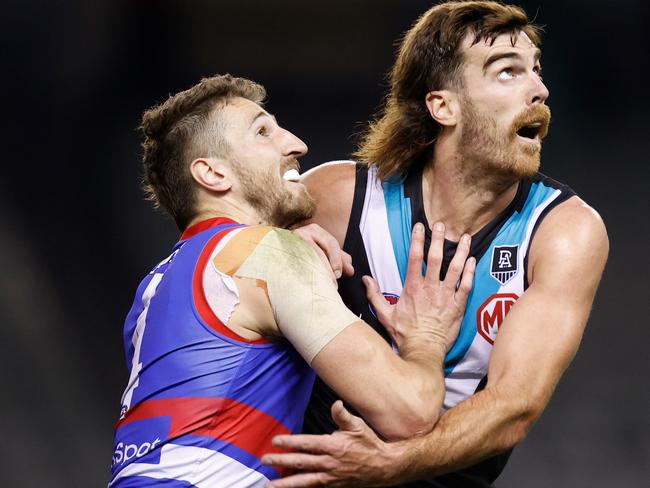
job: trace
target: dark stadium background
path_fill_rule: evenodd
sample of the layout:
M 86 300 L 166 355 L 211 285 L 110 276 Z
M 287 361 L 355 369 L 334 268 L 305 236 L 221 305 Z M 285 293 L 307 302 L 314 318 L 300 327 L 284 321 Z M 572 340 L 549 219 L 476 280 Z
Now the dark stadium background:
M 121 338 L 121 326 L 139 279 L 170 249 L 178 235 L 171 221 L 153 212 L 140 193 L 139 135 L 134 131 L 143 109 L 196 82 L 201 76 L 227 72 L 250 77 L 266 85 L 270 95 L 269 107 L 283 125 L 300 136 L 311 146 L 304 167 L 347 157 L 355 145 L 352 136 L 376 109 L 383 92 L 383 75 L 392 63 L 395 39 L 430 5 L 430 1 L 295 1 L 209 1 L 99 0 L 82 2 L 11 0 L 3 3 L 0 21 L 2 76 L 2 169 L 0 179 L 0 329 L 1 391 L 0 487 L 85 487 L 105 485 L 108 480 L 113 428 L 127 374 Z M 570 185 L 602 214 L 611 235 L 611 256 L 582 346 L 540 422 L 515 452 L 497 487 L 644 487 L 650 478 L 649 285 L 648 107 L 648 4 L 640 0 L 568 1 L 520 1 L 545 29 L 543 65 L 554 117 L 543 155 L 543 172 Z

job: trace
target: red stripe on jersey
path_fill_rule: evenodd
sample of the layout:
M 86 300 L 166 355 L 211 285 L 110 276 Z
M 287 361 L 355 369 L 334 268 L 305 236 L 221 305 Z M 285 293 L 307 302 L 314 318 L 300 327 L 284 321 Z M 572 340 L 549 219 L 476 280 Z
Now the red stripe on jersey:
M 291 434 L 290 430 L 270 415 L 249 405 L 227 398 L 186 397 L 149 400 L 138 405 L 127 413 L 125 417 L 116 424 L 116 430 L 135 421 L 158 417 L 172 417 L 168 440 L 182 435 L 189 434 L 209 437 L 230 443 L 250 453 L 260 459 L 265 453 L 285 453 L 290 451 L 273 446 L 271 441 L 275 435 Z M 291 471 L 276 468 L 284 477 Z
M 231 219 L 224 217 L 216 217 L 201 221 L 185 229 L 181 235 L 180 240 L 186 240 L 203 231 L 218 225 L 229 224 L 238 224 Z
M 229 328 L 217 317 L 209 304 L 205 295 L 205 291 L 203 285 L 203 276 L 206 267 L 214 250 L 222 238 L 236 228 L 230 228 L 218 233 L 208 241 L 200 255 L 195 268 L 193 278 L 193 297 L 196 308 L 202 320 L 219 333 L 234 340 L 251 344 L 269 344 L 269 341 L 262 339 L 251 340 L 241 336 Z

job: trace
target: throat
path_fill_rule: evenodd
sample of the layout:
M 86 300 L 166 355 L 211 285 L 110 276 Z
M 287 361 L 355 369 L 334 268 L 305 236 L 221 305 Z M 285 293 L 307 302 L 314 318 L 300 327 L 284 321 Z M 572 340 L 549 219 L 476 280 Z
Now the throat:
M 520 182 L 510 182 L 506 184 L 486 186 L 469 182 L 461 175 L 454 175 L 428 167 L 424 172 L 421 184 L 423 210 L 429 227 L 438 222 L 442 222 L 445 226 L 445 238 L 456 243 L 464 233 L 474 235 L 491 222 L 507 208 L 514 201 Z

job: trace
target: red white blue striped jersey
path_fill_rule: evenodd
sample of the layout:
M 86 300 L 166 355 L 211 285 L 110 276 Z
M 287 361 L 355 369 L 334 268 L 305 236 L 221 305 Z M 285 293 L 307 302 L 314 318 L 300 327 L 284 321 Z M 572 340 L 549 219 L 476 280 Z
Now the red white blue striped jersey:
M 274 435 L 301 432 L 304 413 L 314 380 L 314 373 L 289 342 L 283 339 L 273 342 L 262 340 L 251 341 L 239 336 L 223 324 L 210 305 L 203 286 L 203 275 L 221 239 L 232 230 L 242 226 L 228 219 L 216 218 L 196 225 L 186 231 L 169 256 L 155 267 L 139 285 L 133 305 L 125 321 L 124 340 L 130 378 L 122 400 L 122 411 L 115 432 L 111 487 L 157 486 L 174 487 L 262 487 L 270 479 L 278 478 L 282 473 L 275 468 L 262 465 L 260 459 L 264 453 L 280 451 L 270 444 Z

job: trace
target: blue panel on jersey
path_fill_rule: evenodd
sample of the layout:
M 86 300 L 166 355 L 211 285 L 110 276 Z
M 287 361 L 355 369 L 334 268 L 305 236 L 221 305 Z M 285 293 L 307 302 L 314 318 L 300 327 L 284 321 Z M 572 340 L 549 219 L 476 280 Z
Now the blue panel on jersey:
M 483 297 L 492 295 L 498 291 L 500 284 L 490 276 L 491 256 L 491 250 L 484 254 L 484 256 L 477 263 L 473 287 L 468 300 L 465 314 L 461 326 L 458 337 L 448 352 L 445 358 L 445 375 L 449 374 L 465 355 L 469 349 L 477 332 L 476 312 L 482 303 Z
M 394 252 L 398 267 L 402 283 L 404 283 L 406 276 L 408 264 L 408 255 L 410 244 L 412 220 L 411 202 L 409 198 L 405 198 L 404 191 L 403 180 L 389 180 L 383 184 L 384 197 L 386 206 L 390 234 Z

